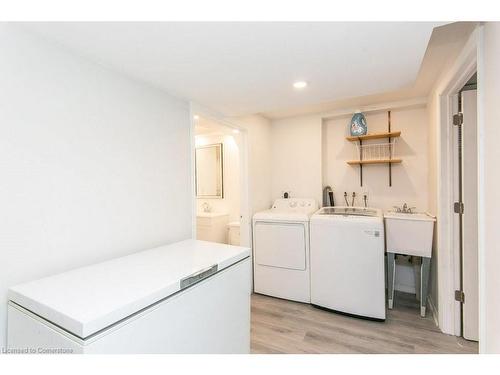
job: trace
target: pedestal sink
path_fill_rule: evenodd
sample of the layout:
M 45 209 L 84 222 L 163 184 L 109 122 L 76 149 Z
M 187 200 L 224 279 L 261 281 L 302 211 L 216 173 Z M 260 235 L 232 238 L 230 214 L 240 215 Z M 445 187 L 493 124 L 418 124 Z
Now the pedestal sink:
M 423 318 L 426 313 L 426 304 L 428 289 L 428 285 L 433 236 L 435 217 L 427 213 L 414 213 L 388 212 L 384 215 L 385 221 L 386 243 L 388 274 L 388 307 L 392 310 L 394 297 L 395 259 L 395 254 L 401 254 L 422 257 L 421 271 L 420 304 L 420 313 Z

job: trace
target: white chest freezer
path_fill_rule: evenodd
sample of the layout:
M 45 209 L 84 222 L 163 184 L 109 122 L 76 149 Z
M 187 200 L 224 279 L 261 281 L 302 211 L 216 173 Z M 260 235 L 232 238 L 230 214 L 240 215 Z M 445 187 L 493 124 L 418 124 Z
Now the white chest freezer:
M 12 287 L 8 293 L 8 348 L 10 352 L 37 353 L 250 353 L 250 310 L 251 276 L 250 249 L 240 247 L 194 240 L 186 240 L 93 265 Z

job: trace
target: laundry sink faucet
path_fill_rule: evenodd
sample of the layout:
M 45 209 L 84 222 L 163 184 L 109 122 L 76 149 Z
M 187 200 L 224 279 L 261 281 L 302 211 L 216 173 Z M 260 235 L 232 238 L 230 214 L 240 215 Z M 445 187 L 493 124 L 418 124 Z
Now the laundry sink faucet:
M 417 208 L 415 207 L 408 207 L 407 203 L 404 203 L 402 206 L 402 207 L 397 206 L 393 206 L 396 212 L 401 213 L 406 213 L 411 214 Z

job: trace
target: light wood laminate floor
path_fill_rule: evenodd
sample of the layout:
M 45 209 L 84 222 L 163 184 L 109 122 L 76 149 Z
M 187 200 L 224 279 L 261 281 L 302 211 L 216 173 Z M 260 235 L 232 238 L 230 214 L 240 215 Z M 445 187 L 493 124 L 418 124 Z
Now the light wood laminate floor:
M 387 318 L 385 322 L 377 322 L 344 316 L 315 308 L 310 305 L 288 301 L 256 294 L 252 295 L 251 328 L 251 353 L 478 353 L 478 344 L 458 337 L 443 334 L 436 326 L 429 311 L 426 318 L 419 317 L 419 308 L 414 296 L 404 293 L 397 293 L 393 310 L 387 310 Z

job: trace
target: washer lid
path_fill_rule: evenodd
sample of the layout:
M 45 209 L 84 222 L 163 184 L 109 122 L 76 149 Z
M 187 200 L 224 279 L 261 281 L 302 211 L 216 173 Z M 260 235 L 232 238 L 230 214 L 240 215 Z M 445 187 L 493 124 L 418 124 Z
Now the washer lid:
M 85 338 L 179 291 L 187 286 L 187 282 L 193 283 L 202 279 L 198 274 L 211 270 L 210 274 L 226 268 L 250 255 L 250 249 L 241 247 L 195 240 L 187 240 L 159 247 L 48 277 L 12 287 L 8 292 L 9 300 L 53 323 L 81 338 Z
M 314 214 L 317 215 L 331 215 L 352 216 L 373 217 L 377 217 L 381 216 L 381 210 L 373 208 L 362 207 L 333 206 L 335 207 L 324 207 Z

